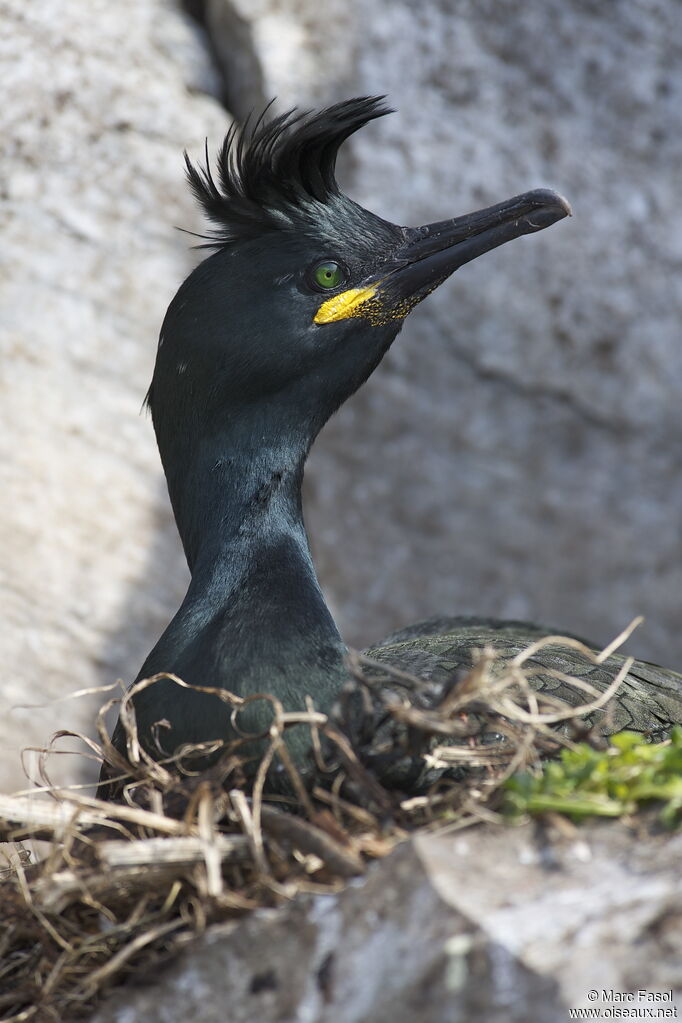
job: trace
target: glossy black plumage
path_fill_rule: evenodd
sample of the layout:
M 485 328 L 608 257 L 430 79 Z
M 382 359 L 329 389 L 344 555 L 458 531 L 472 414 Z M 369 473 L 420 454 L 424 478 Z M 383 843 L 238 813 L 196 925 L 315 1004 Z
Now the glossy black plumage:
M 343 642 L 322 597 L 311 559 L 300 503 L 303 468 L 311 444 L 328 418 L 371 374 L 397 335 L 408 312 L 461 265 L 505 241 L 548 227 L 571 212 L 558 195 L 538 189 L 475 214 L 414 229 L 396 226 L 363 209 L 339 191 L 333 174 L 338 147 L 354 130 L 387 112 L 379 99 L 361 97 L 314 114 L 289 113 L 227 136 L 217 160 L 217 177 L 188 163 L 190 187 L 215 226 L 206 241 L 214 251 L 182 284 L 164 320 L 148 399 L 174 513 L 193 579 L 183 604 L 143 665 L 138 678 L 171 671 L 192 686 L 220 686 L 244 697 L 260 692 L 272 692 L 287 709 L 302 709 L 307 693 L 321 710 L 329 710 L 345 678 Z M 155 733 L 168 754 L 185 744 L 234 737 L 229 708 L 212 696 L 162 681 L 135 696 L 135 709 L 142 742 L 156 758 Z M 240 728 L 257 732 L 268 725 L 270 706 L 263 701 L 251 703 L 240 716 Z M 315 267 L 331 260 L 344 277 L 341 285 L 327 291 L 316 284 Z M 427 659 L 442 658 L 444 650 L 426 630 L 409 640 Z M 309 740 L 307 731 L 293 729 L 287 736 L 293 755 L 303 760 Z M 466 651 L 444 624 L 455 659 L 466 660 Z M 394 644 L 376 649 L 377 658 L 408 656 Z M 117 726 L 113 742 L 122 749 L 125 734 Z M 636 726 L 648 727 L 644 711 Z

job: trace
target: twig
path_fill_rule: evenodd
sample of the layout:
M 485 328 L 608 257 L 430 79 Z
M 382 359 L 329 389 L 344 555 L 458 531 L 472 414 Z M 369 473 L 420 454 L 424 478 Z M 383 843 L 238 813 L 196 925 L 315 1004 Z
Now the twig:
M 261 811 L 262 824 L 264 829 L 275 838 L 287 841 L 298 847 L 301 852 L 318 856 L 333 873 L 344 878 L 354 877 L 364 872 L 364 866 L 360 857 L 350 849 L 346 849 L 319 828 L 297 817 L 283 813 L 268 805 L 263 805 Z

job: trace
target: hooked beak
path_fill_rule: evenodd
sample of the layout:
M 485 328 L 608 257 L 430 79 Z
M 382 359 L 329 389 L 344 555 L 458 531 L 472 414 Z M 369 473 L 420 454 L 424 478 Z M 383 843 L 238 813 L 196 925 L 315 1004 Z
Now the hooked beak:
M 545 229 L 565 217 L 572 215 L 571 207 L 565 199 L 554 191 L 539 189 L 524 193 L 509 200 L 467 215 L 431 224 L 418 229 L 406 229 L 406 244 L 398 254 L 396 268 L 385 281 L 391 289 L 397 287 L 396 294 L 407 299 L 416 295 L 422 298 L 463 265 L 483 254 L 517 237 Z
M 571 214 L 571 206 L 562 196 L 552 190 L 536 189 L 476 212 L 416 229 L 404 228 L 404 243 L 377 276 L 365 282 L 362 287 L 353 289 L 331 298 L 321 306 L 315 318 L 315 323 L 325 323 L 350 317 L 362 317 L 377 325 L 404 318 L 415 306 L 460 267 L 481 255 L 519 236 L 542 230 Z

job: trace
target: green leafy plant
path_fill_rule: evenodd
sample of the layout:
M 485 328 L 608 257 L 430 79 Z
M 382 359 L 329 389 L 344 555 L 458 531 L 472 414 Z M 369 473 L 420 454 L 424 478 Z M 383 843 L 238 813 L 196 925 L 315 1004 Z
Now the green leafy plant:
M 610 737 L 608 750 L 597 751 L 584 742 L 570 750 L 564 750 L 558 760 L 547 762 L 539 772 L 526 771 L 515 775 L 506 782 L 506 808 L 511 815 L 534 814 L 552 811 L 580 818 L 593 815 L 615 817 L 633 814 L 641 804 L 656 802 L 662 803 L 660 819 L 668 828 L 682 824 L 682 726 L 675 726 L 669 739 L 660 743 L 648 743 L 641 734 L 625 731 Z

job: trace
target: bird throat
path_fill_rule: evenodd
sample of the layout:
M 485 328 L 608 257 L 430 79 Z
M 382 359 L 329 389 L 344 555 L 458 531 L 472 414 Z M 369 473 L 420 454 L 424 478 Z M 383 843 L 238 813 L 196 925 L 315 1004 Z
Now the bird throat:
M 305 710 L 305 696 L 310 695 L 317 709 L 328 711 L 345 678 L 345 647 L 323 597 L 313 565 L 302 514 L 301 487 L 308 444 L 291 440 L 268 448 L 248 442 L 244 434 L 225 430 L 195 445 L 186 444 L 181 458 L 177 446 L 169 459 L 160 443 L 171 499 L 191 573 L 191 581 L 183 604 L 143 667 L 139 678 L 170 670 L 191 685 L 221 687 L 243 698 L 256 693 L 272 693 L 286 710 Z M 187 702 L 181 726 L 185 742 L 195 733 L 199 742 L 206 739 L 207 711 L 196 698 Z M 254 711 L 249 718 L 254 731 L 262 725 L 264 718 Z M 271 705 L 260 708 L 271 716 Z M 197 715 L 195 723 L 186 716 Z

